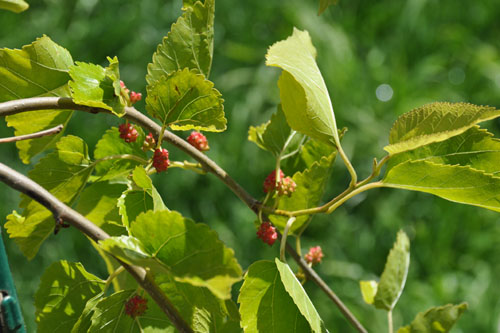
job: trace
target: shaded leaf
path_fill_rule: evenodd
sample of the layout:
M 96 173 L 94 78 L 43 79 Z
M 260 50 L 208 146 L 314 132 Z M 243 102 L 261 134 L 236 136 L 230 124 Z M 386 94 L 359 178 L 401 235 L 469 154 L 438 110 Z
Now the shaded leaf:
M 29 4 L 22 0 L 0 0 L 0 9 L 3 9 L 11 11 L 17 13 L 23 12 L 29 8 Z
M 278 83 L 282 106 L 288 122 L 292 129 L 322 141 L 339 145 L 339 140 L 335 118 L 330 98 L 323 78 L 315 61 L 316 55 L 316 50 L 313 46 L 308 32 L 294 28 L 293 34 L 286 40 L 275 43 L 269 48 L 266 57 L 266 65 L 280 67 L 283 71 Z
M 329 6 L 337 4 L 338 0 L 320 0 L 318 14 L 318 16 L 322 14 Z
M 96 145 L 94 153 L 94 158 L 97 160 L 105 158 L 109 156 L 131 154 L 129 155 L 134 155 L 144 160 L 148 160 L 147 154 L 142 149 L 142 144 L 144 141 L 144 133 L 140 127 L 136 126 L 139 135 L 136 141 L 128 143 L 119 137 L 119 133 L 118 128 L 114 127 L 108 129 Z M 141 164 L 139 161 L 131 159 L 118 158 L 104 161 L 99 161 L 96 166 L 96 173 L 99 177 L 100 181 L 116 178 L 126 178 L 135 167 Z
M 287 264 L 282 262 L 277 258 L 275 258 L 275 262 L 280 275 L 281 280 L 286 291 L 292 298 L 294 302 L 299 309 L 300 313 L 305 317 L 311 327 L 313 332 L 325 332 L 327 331 L 322 320 L 301 284 L 297 279 Z
M 186 68 L 194 70 L 208 78 L 212 62 L 213 48 L 214 22 L 214 16 L 215 0 L 207 0 L 203 3 L 198 1 L 183 1 L 183 14 L 172 26 L 170 31 L 159 46 L 153 56 L 153 62 L 148 65 L 148 72 L 146 79 L 149 85 L 153 85 L 157 81 L 163 76 L 167 76 L 176 71 Z
M 270 261 L 257 261 L 252 264 L 245 275 L 244 282 L 240 290 L 238 301 L 240 305 L 241 324 L 245 332 L 261 332 L 271 333 L 292 332 L 311 332 L 311 327 L 299 310 L 292 298 L 287 292 L 281 280 L 279 271 L 275 263 Z
M 462 303 L 458 305 L 454 305 L 450 304 L 438 307 L 434 307 L 422 313 L 419 313 L 410 325 L 403 327 L 398 330 L 398 333 L 442 333 L 449 332 L 453 326 L 458 320 L 466 309 L 468 307 L 466 303 Z
M 40 284 L 35 296 L 36 316 L 36 320 L 38 328 L 37 332 L 59 332 L 63 333 L 70 332 L 85 307 L 86 302 L 103 291 L 106 282 L 87 272 L 80 263 L 70 263 L 66 261 L 60 261 L 49 266 L 42 276 Z
M 390 145 L 383 147 L 390 155 L 410 150 L 435 142 L 439 142 L 460 134 L 466 131 L 477 123 L 492 119 L 500 116 L 500 111 L 492 107 L 480 106 L 464 103 L 453 103 L 437 102 L 422 106 L 407 113 L 399 117 L 391 129 L 389 139 Z
M 378 283 L 373 280 L 369 280 L 371 281 L 360 281 L 360 288 L 364 302 L 368 304 L 372 304 L 374 303 L 374 299 L 377 292 L 378 287 Z
M 220 93 L 213 87 L 213 83 L 207 80 L 203 75 L 193 72 L 186 68 L 162 77 L 152 85 L 148 86 L 148 95 L 146 99 L 146 107 L 150 115 L 175 130 L 186 130 L 191 129 L 218 132 L 226 130 L 226 120 L 224 116 L 223 105 L 223 100 Z
M 41 159 L 34 169 L 27 174 L 30 178 L 42 186 L 64 203 L 71 205 L 84 187 L 93 169 L 93 164 L 89 164 L 87 146 L 80 138 L 72 136 L 62 137 L 57 144 L 57 150 Z M 5 225 L 10 238 L 14 238 L 25 256 L 30 259 L 34 257 L 43 241 L 49 236 L 54 227 L 54 220 L 51 212 L 37 202 L 24 195 L 19 207 L 25 208 L 21 216 L 15 212 L 8 216 L 8 221 Z
M 87 333 L 91 325 L 91 318 L 94 312 L 94 309 L 98 302 L 106 295 L 104 291 L 91 298 L 86 302 L 85 307 L 82 312 L 78 319 L 73 326 L 70 333 Z
M 163 201 L 159 193 L 154 186 L 151 179 L 147 174 L 143 167 L 137 166 L 134 170 L 132 176 L 133 176 L 133 180 L 137 186 L 141 188 L 149 194 L 153 200 L 153 210 L 155 211 L 164 210 L 168 210 Z
M 110 64 L 106 69 L 98 65 L 80 62 L 76 62 L 75 65 L 70 67 L 69 73 L 72 79 L 69 83 L 71 91 L 71 96 L 76 104 L 107 109 L 117 115 L 123 115 L 126 104 L 126 99 L 121 95 L 120 76 L 118 66 L 118 60 L 116 57 L 112 58 L 107 57 Z
M 388 170 L 382 182 L 383 186 L 430 193 L 451 201 L 466 204 L 472 205 L 496 211 L 500 211 L 500 178 L 472 168 L 468 166 L 438 164 L 424 160 L 413 161 L 409 160 L 394 167 Z
M 375 307 L 387 310 L 388 311 L 392 311 L 402 293 L 406 280 L 408 272 L 410 260 L 410 252 L 409 254 L 410 244 L 407 236 L 401 229 L 397 235 L 397 239 L 388 256 L 384 270 L 379 281 L 373 303 Z
M 122 223 L 125 227 L 129 228 L 132 223 L 141 213 L 149 211 L 154 209 L 154 203 L 152 197 L 145 190 L 139 189 L 140 190 L 127 189 L 122 195 L 119 199 L 117 205 L 122 219 Z
M 327 156 L 323 157 L 318 162 L 314 162 L 310 168 L 302 172 L 297 172 L 292 176 L 297 186 L 295 191 L 290 197 L 284 196 L 280 198 L 278 209 L 292 211 L 310 208 L 317 207 L 321 200 L 324 193 L 326 184 L 328 180 L 333 163 L 336 156 L 336 151 Z M 309 215 L 303 215 L 297 217 L 290 230 L 293 232 L 301 228 L 309 220 Z M 271 215 L 270 220 L 277 226 L 283 230 L 286 225 L 288 218 L 276 215 Z
M 282 161 L 281 168 L 285 174 L 292 174 L 292 175 L 298 171 L 304 171 L 311 168 L 315 162 L 319 163 L 323 157 L 327 157 L 331 155 L 336 152 L 335 147 L 326 143 L 313 139 L 309 138 L 304 144 L 300 146 L 299 152 L 286 160 Z
M 69 90 L 67 84 L 70 78 L 68 71 L 73 64 L 72 58 L 68 51 L 55 43 L 48 36 L 43 36 L 31 44 L 23 46 L 22 50 L 14 49 L 0 49 L 0 102 L 17 99 L 41 96 L 50 96 L 69 97 Z M 55 110 L 44 110 L 19 113 L 6 117 L 7 125 L 14 128 L 16 136 L 33 133 L 55 127 L 61 124 L 66 125 L 71 117 L 73 111 Z M 56 135 L 15 142 L 21 159 L 27 165 L 33 156 L 47 149 L 52 148 L 63 134 L 62 131 Z

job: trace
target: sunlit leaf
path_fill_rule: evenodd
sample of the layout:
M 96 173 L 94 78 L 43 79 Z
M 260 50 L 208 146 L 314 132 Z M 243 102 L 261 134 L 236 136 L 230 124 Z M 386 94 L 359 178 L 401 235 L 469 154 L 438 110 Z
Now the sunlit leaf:
M 22 0 L 0 0 L 0 9 L 3 9 L 11 11 L 17 13 L 23 12 L 29 8 L 29 4 Z
M 71 91 L 71 96 L 76 104 L 107 109 L 118 115 L 124 114 L 124 108 L 126 105 L 125 97 L 121 96 L 120 77 L 118 66 L 118 58 L 108 58 L 110 65 L 105 68 L 98 65 L 80 62 L 76 62 L 75 65 L 70 67 L 69 73 L 72 79 L 69 83 Z
M 153 200 L 153 210 L 155 211 L 164 210 L 168 210 L 163 201 L 159 193 L 154 186 L 151 179 L 147 174 L 143 167 L 137 166 L 134 170 L 132 175 L 134 183 L 139 187 L 146 191 L 150 195 Z
M 71 205 L 85 185 L 93 169 L 93 164 L 90 163 L 86 144 L 80 138 L 72 136 L 62 137 L 57 144 L 57 150 L 41 159 L 34 169 L 27 174 L 30 178 L 42 186 L 64 203 Z M 8 216 L 8 222 L 4 225 L 10 237 L 15 239 L 24 255 L 30 259 L 34 257 L 43 241 L 48 237 L 54 228 L 54 220 L 51 212 L 37 202 L 24 195 L 20 205 L 24 210 L 21 215 L 14 213 Z
M 399 231 L 397 235 L 397 239 L 388 256 L 385 267 L 378 284 L 373 304 L 378 308 L 384 309 L 388 311 L 392 311 L 402 293 L 406 280 L 408 272 L 410 260 L 410 245 L 408 237 L 403 231 Z
M 438 307 L 434 307 L 422 313 L 419 313 L 410 325 L 401 328 L 396 332 L 401 333 L 444 333 L 449 332 L 454 325 L 468 307 L 466 303 L 462 303 L 458 305 L 454 305 L 450 304 Z
M 286 291 L 292 298 L 294 302 L 299 309 L 300 313 L 304 316 L 310 325 L 313 332 L 320 333 L 327 331 L 322 320 L 301 284 L 297 279 L 287 264 L 282 262 L 277 258 L 275 258 L 275 262 L 280 275 L 281 280 Z
M 17 99 L 41 96 L 48 96 L 69 97 L 69 89 L 67 84 L 70 79 L 68 71 L 73 64 L 72 58 L 68 51 L 55 43 L 48 36 L 43 36 L 31 44 L 24 46 L 22 50 L 14 49 L 0 49 L 0 102 Z M 61 124 L 66 125 L 71 117 L 73 111 L 55 110 L 45 110 L 20 113 L 6 117 L 8 126 L 14 128 L 16 136 L 32 133 L 55 127 Z M 16 142 L 21 160 L 27 164 L 33 156 L 53 146 L 63 134 L 62 131 L 56 135 Z
M 106 282 L 87 272 L 80 263 L 70 263 L 66 261 L 60 261 L 51 265 L 44 273 L 41 279 L 40 285 L 35 295 L 36 319 L 38 326 L 37 332 L 43 332 L 54 333 L 59 332 L 63 333 L 70 332 L 85 307 L 86 302 L 103 291 Z
M 378 284 L 376 281 L 372 280 L 368 281 L 360 281 L 360 288 L 362 295 L 364 301 L 368 304 L 373 304 L 374 302 L 374 298 L 377 292 Z
M 477 123 L 492 119 L 500 116 L 500 111 L 492 107 L 480 106 L 464 103 L 452 103 L 438 102 L 425 105 L 400 116 L 391 129 L 389 139 L 389 145 L 384 148 L 390 155 L 410 150 L 435 142 L 443 141 L 466 131 Z
M 153 62 L 148 65 L 148 72 L 146 79 L 150 86 L 157 81 L 163 76 L 169 75 L 176 71 L 186 68 L 194 70 L 208 78 L 210 71 L 212 61 L 213 47 L 214 23 L 214 16 L 215 0 L 207 0 L 203 3 L 199 1 L 184 1 L 183 14 L 172 26 L 170 31 L 159 46 L 153 56 Z
M 91 318 L 94 312 L 94 309 L 96 305 L 101 299 L 105 297 L 105 291 L 97 294 L 86 302 L 85 307 L 75 323 L 72 328 L 71 333 L 87 333 L 91 325 Z
M 266 65 L 280 67 L 283 71 L 278 83 L 280 90 L 281 103 L 289 125 L 295 130 L 314 138 L 339 145 L 339 138 L 333 108 L 324 80 L 315 61 L 316 55 L 316 50 L 313 46 L 308 32 L 299 30 L 294 28 L 293 35 L 287 39 L 273 44 L 269 49 L 266 56 Z
M 162 77 L 152 85 L 148 86 L 148 95 L 146 99 L 146 107 L 150 115 L 175 130 L 185 130 L 192 129 L 217 132 L 226 130 L 226 120 L 224 116 L 223 105 L 223 100 L 220 93 L 213 87 L 213 83 L 207 80 L 203 75 L 193 72 L 186 68 Z
M 241 324 L 245 332 L 255 332 L 278 333 L 287 332 L 294 333 L 311 332 L 311 328 L 308 322 L 284 287 L 280 277 L 280 273 L 275 263 L 271 261 L 256 261 L 249 267 L 244 279 L 238 299 L 240 306 Z

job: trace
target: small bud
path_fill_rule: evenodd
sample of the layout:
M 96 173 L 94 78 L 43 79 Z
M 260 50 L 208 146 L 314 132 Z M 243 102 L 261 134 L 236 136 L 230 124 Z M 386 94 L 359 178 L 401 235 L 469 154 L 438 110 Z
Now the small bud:
M 145 137 L 145 139 L 143 143 L 142 150 L 146 152 L 154 148 L 156 144 L 156 142 L 151 132 Z
M 147 299 L 145 299 L 139 295 L 135 295 L 126 301 L 125 306 L 125 313 L 130 316 L 130 317 L 135 318 L 144 314 L 148 307 L 147 306 Z
M 133 104 L 141 100 L 142 98 L 142 94 L 140 93 L 136 93 L 138 92 L 131 91 L 130 94 L 130 100 L 131 104 Z
M 259 230 L 257 232 L 257 236 L 264 242 L 271 246 L 272 246 L 277 239 L 278 237 L 275 227 L 272 226 L 270 222 L 263 222 L 260 226 Z
M 187 139 L 188 142 L 193 146 L 200 151 L 208 151 L 210 148 L 208 144 L 207 138 L 201 133 L 196 131 L 193 131 Z
M 312 265 L 319 264 L 324 256 L 324 255 L 320 246 L 315 246 L 317 247 L 311 247 L 309 250 L 309 251 L 304 257 L 307 263 L 312 264 Z
M 289 197 L 291 196 L 293 192 L 295 192 L 296 187 L 296 183 L 294 181 L 291 177 L 286 177 L 281 180 L 281 181 L 278 187 L 278 195 L 281 196 L 286 195 Z

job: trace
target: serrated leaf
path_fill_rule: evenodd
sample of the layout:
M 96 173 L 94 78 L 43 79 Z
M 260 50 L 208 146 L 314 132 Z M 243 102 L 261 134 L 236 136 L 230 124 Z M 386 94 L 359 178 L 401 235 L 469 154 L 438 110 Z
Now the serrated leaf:
M 452 103 L 438 102 L 425 105 L 400 116 L 391 129 L 389 139 L 390 145 L 383 148 L 391 155 L 414 149 L 431 143 L 443 141 L 466 131 L 478 123 L 495 118 L 500 116 L 500 111 L 492 107 L 482 106 L 478 106 L 466 103 Z
M 449 332 L 454 325 L 468 307 L 466 303 L 462 303 L 457 305 L 450 304 L 438 307 L 434 307 L 422 313 L 419 313 L 410 325 L 403 327 L 398 330 L 398 333 L 442 333 Z
M 78 201 L 78 203 L 75 209 L 82 215 L 112 236 L 120 235 L 126 233 L 126 231 L 122 224 L 117 205 L 118 200 L 122 194 L 127 188 L 125 184 L 102 182 L 96 182 L 84 189 Z
M 312 331 L 318 333 L 327 332 L 323 322 L 315 308 L 301 284 L 297 279 L 287 264 L 282 262 L 277 258 L 275 258 L 275 263 L 280 274 L 280 277 L 284 287 L 287 292 L 292 298 L 294 302 L 299 309 L 300 313 L 305 317 L 312 329 Z
M 163 76 L 167 76 L 176 71 L 186 68 L 193 70 L 203 75 L 208 79 L 212 61 L 213 50 L 214 16 L 215 0 L 206 0 L 204 3 L 196 1 L 183 2 L 183 7 L 184 13 L 172 26 L 170 31 L 159 46 L 153 56 L 153 62 L 148 65 L 148 72 L 146 79 L 149 85 L 153 85 L 157 81 Z
M 337 4 L 338 0 L 320 0 L 318 14 L 318 16 L 322 14 L 329 6 Z
M 287 292 L 281 280 L 279 271 L 275 263 L 270 261 L 257 261 L 252 264 L 245 275 L 244 282 L 240 290 L 238 301 L 240 305 L 241 325 L 245 333 L 249 332 L 276 333 L 287 332 L 294 333 L 311 332 L 311 327 L 300 311 L 290 295 Z
M 413 161 L 409 160 L 394 167 L 388 170 L 382 182 L 383 186 L 388 187 L 424 192 L 432 194 L 454 202 L 472 205 L 496 211 L 500 211 L 500 178 L 482 171 L 474 169 L 468 166 L 438 164 L 424 160 Z
M 93 169 L 93 164 L 89 164 L 87 146 L 80 138 L 72 136 L 62 137 L 57 144 L 57 150 L 41 159 L 34 169 L 27 174 L 30 178 L 42 186 L 64 203 L 71 205 L 84 187 Z M 37 202 L 24 195 L 19 207 L 25 208 L 22 215 L 15 213 L 8 216 L 8 221 L 5 225 L 10 238 L 14 238 L 24 255 L 30 259 L 34 257 L 43 241 L 48 237 L 54 228 L 54 220 L 51 212 Z
M 220 93 L 213 87 L 213 83 L 207 80 L 203 75 L 193 72 L 186 68 L 162 77 L 153 84 L 148 87 L 148 95 L 146 99 L 146 107 L 150 115 L 175 130 L 187 130 L 191 129 L 217 132 L 225 131 L 227 121 L 224 116 L 223 105 L 223 100 Z
M 304 135 L 292 130 L 288 125 L 280 104 L 277 112 L 271 116 L 270 121 L 257 127 L 250 126 L 248 139 L 256 144 L 261 148 L 270 152 L 276 157 L 283 158 L 287 158 L 289 154 L 297 153 L 303 141 Z
M 305 143 L 301 145 L 298 153 L 283 161 L 282 160 L 281 168 L 285 174 L 294 174 L 299 171 L 303 172 L 304 171 L 311 168 L 315 163 L 319 163 L 323 157 L 327 157 L 331 155 L 337 151 L 333 146 L 317 140 L 309 138 Z
M 324 193 L 325 189 L 336 154 L 335 151 L 328 156 L 322 157 L 318 162 L 314 162 L 310 168 L 300 172 L 296 172 L 292 177 L 296 184 L 296 190 L 290 197 L 284 196 L 280 198 L 278 209 L 293 211 L 303 209 L 317 207 L 321 200 Z M 290 229 L 291 233 L 301 228 L 309 219 L 309 215 L 297 216 L 297 218 Z M 269 218 L 276 226 L 283 230 L 286 225 L 288 218 L 272 214 Z
M 175 329 L 171 325 L 165 315 L 152 299 L 148 296 L 144 296 L 147 300 L 147 311 L 141 316 L 139 316 L 134 319 L 125 313 L 125 304 L 127 300 L 135 294 L 135 290 L 128 290 L 114 293 L 108 297 L 104 298 L 97 303 L 94 308 L 94 312 L 91 318 L 92 323 L 88 332 L 100 332 L 104 333 L 109 332 L 113 333 L 118 332 L 163 332 L 174 333 Z
M 66 261 L 60 261 L 49 266 L 42 276 L 40 284 L 35 296 L 36 320 L 38 327 L 37 332 L 63 333 L 70 332 L 85 307 L 86 302 L 103 291 L 105 282 L 92 274 L 88 273 L 80 263 L 70 263 Z
M 0 49 L 0 102 L 17 99 L 41 96 L 52 96 L 65 97 L 69 96 L 68 82 L 70 78 L 68 71 L 73 62 L 72 58 L 68 51 L 55 43 L 48 36 L 43 36 L 31 44 L 25 46 L 21 49 Z M 66 125 L 71 117 L 73 111 L 55 110 L 24 112 L 6 117 L 7 125 L 14 128 L 16 136 L 37 132 L 54 127 L 61 124 Z M 63 134 L 63 130 L 60 134 L 16 142 L 21 160 L 27 164 L 33 156 L 47 149 L 52 148 Z
M 360 288 L 364 302 L 368 304 L 372 304 L 374 303 L 374 299 L 377 292 L 378 287 L 378 283 L 373 280 L 369 280 L 371 281 L 360 281 Z
M 273 44 L 269 49 L 266 56 L 266 65 L 280 67 L 283 71 L 278 83 L 282 106 L 288 122 L 292 129 L 322 141 L 339 145 L 339 138 L 332 104 L 325 83 L 315 60 L 316 52 L 308 32 L 294 28 L 293 34 L 288 39 Z
M 3 9 L 11 11 L 15 13 L 20 13 L 28 9 L 29 8 L 29 4 L 22 0 L 0 0 L 0 9 Z
M 154 203 L 152 198 L 146 191 L 142 190 L 134 190 L 130 189 L 125 191 L 119 199 L 117 205 L 120 214 L 122 219 L 122 223 L 125 227 L 129 228 L 132 223 L 141 213 L 149 211 L 154 209 Z
M 118 128 L 114 127 L 108 129 L 96 145 L 94 153 L 94 158 L 97 160 L 116 155 L 134 155 L 144 160 L 148 160 L 147 154 L 142 149 L 142 144 L 144 141 L 144 133 L 140 127 L 136 126 L 139 135 L 136 141 L 128 143 L 119 137 L 119 133 Z M 100 181 L 118 178 L 126 178 L 135 167 L 141 164 L 139 161 L 131 159 L 118 158 L 115 159 L 98 162 L 96 166 L 96 173 Z
M 493 138 L 494 135 L 476 126 L 473 127 L 461 134 L 437 143 L 433 143 L 413 150 L 392 156 L 387 165 L 387 171 L 399 164 L 403 163 L 409 160 L 415 161 L 420 160 L 441 164 L 468 166 L 489 174 L 496 174 L 500 172 L 500 140 Z
M 124 108 L 127 102 L 120 92 L 120 76 L 118 68 L 118 58 L 108 58 L 110 65 L 105 68 L 98 65 L 79 62 L 69 68 L 69 73 L 72 80 L 68 83 L 71 90 L 71 96 L 76 104 L 106 109 L 119 116 L 124 114 Z
M 402 293 L 406 280 L 408 272 L 410 260 L 410 252 L 409 254 L 410 244 L 407 236 L 401 229 L 397 235 L 397 239 L 388 256 L 384 270 L 379 281 L 373 303 L 375 307 L 389 311 L 392 311 Z

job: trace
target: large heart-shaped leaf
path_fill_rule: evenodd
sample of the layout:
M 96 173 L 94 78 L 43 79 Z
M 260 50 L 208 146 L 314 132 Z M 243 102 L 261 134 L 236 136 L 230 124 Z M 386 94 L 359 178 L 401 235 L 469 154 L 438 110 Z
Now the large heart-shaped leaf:
M 283 71 L 278 83 L 283 110 L 292 129 L 317 139 L 339 145 L 339 138 L 332 104 L 325 83 L 315 60 L 316 52 L 308 32 L 294 29 L 292 36 L 283 41 L 277 42 L 270 47 L 266 56 L 266 65 L 280 67 Z
M 159 46 L 153 56 L 153 62 L 148 65 L 148 72 L 146 79 L 150 86 L 157 81 L 163 76 L 167 76 L 176 71 L 186 68 L 194 70 L 208 78 L 210 71 L 212 61 L 213 47 L 214 23 L 214 16 L 215 0 L 207 0 L 203 2 L 197 1 L 184 2 L 184 13 L 172 26 L 170 31 Z
M 22 50 L 14 49 L 0 49 L 0 102 L 17 99 L 41 96 L 52 96 L 65 97 L 69 96 L 68 82 L 70 78 L 68 71 L 73 64 L 72 57 L 68 51 L 55 43 L 48 36 L 43 36 L 31 44 L 24 46 Z M 73 111 L 55 110 L 24 112 L 6 117 L 8 126 L 15 128 L 15 135 L 22 135 L 36 132 L 51 128 L 61 124 L 66 125 L 71 117 Z M 44 137 L 16 142 L 21 160 L 27 164 L 33 156 L 53 146 L 63 134 L 63 130 L 58 135 Z

